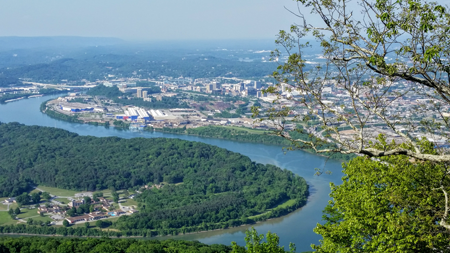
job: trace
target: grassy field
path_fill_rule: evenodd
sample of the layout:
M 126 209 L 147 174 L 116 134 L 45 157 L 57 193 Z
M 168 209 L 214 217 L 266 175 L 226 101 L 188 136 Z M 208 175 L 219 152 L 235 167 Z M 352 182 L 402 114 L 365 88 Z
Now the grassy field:
M 7 199 L 9 198 L 5 197 L 4 198 L 0 198 L 0 211 L 6 211 L 7 209 L 7 205 L 4 205 L 2 202 Z
M 121 203 L 121 205 L 126 206 L 136 206 L 137 208 L 138 202 L 132 199 L 126 199 L 126 201 Z
M 13 220 L 10 215 L 6 212 L 2 211 L 1 213 L 0 211 L 0 225 L 5 225 L 16 224 L 17 222 L 18 221 Z
M 60 196 L 68 196 L 66 197 L 74 196 L 75 193 L 78 193 L 82 191 L 75 191 L 62 189 L 50 187 L 42 186 L 39 185 L 38 188 L 53 195 Z
M 61 202 L 64 204 L 68 204 L 69 203 L 69 199 L 65 198 L 57 198 L 53 200 Z
M 279 208 L 283 208 L 291 206 L 295 204 L 297 202 L 293 199 L 291 199 L 283 203 L 278 205 L 279 206 L 274 207 L 273 209 Z
M 31 218 L 35 221 L 40 221 L 44 222 L 49 221 L 53 221 L 50 217 L 46 216 L 42 217 L 43 216 L 36 216 L 38 217 L 33 217 Z
M 95 191 L 98 192 L 102 192 L 104 196 L 111 196 L 111 190 L 107 189 L 100 191 Z M 117 191 L 118 193 L 121 191 Z
M 292 199 L 291 199 L 287 201 L 276 206 L 276 207 L 269 209 L 267 209 L 267 211 L 263 213 L 256 215 L 248 217 L 250 219 L 258 218 L 259 217 L 266 214 L 275 209 L 279 208 L 283 208 L 288 207 L 294 205 L 296 201 Z
M 7 205 L 5 205 L 1 203 L 0 204 L 0 211 L 5 211 L 9 210 L 7 209 Z M 14 203 L 10 204 L 10 209 L 14 209 L 18 206 L 17 203 Z
M 35 193 L 39 193 L 40 191 L 36 189 L 34 189 L 30 192 L 28 193 L 30 194 Z
M 34 209 L 21 209 L 21 213 L 18 215 L 16 216 L 19 218 L 24 219 L 35 216 L 39 216 L 38 212 L 37 214 L 37 210 L 36 208 Z

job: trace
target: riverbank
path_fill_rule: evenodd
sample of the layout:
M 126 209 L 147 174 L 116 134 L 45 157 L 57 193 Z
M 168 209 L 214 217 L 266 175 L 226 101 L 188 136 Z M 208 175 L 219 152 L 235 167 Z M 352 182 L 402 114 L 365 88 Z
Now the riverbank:
M 252 129 L 241 127 L 213 126 L 204 126 L 206 127 L 188 128 L 184 127 L 180 128 L 158 128 L 148 127 L 143 131 L 154 132 L 152 131 L 181 135 L 186 135 L 235 141 L 247 143 L 255 143 L 280 146 L 288 148 L 294 146 L 291 142 L 279 136 L 271 135 L 271 132 L 266 130 Z M 79 119 L 77 115 L 70 116 L 65 114 L 59 113 L 47 107 L 46 104 L 49 100 L 42 103 L 40 107 L 40 111 L 55 119 L 73 123 L 88 124 L 92 125 L 110 127 L 109 121 L 103 123 L 93 122 L 85 122 Z M 300 148 L 296 148 L 309 153 L 345 162 L 355 157 L 353 154 L 329 153 L 316 153 L 314 149 L 305 147 Z M 128 130 L 130 125 L 121 121 L 114 121 L 113 126 L 117 129 Z M 294 136 L 298 139 L 307 139 L 311 138 L 307 133 L 291 132 L 290 134 Z
M 0 97 L 0 104 L 4 104 L 10 102 L 18 101 L 24 99 L 32 98 L 40 96 L 54 95 L 58 94 L 67 93 L 67 91 L 63 91 L 54 89 L 41 89 L 39 93 L 37 94 L 32 93 L 30 94 L 8 94 L 1 96 Z
M 191 128 L 187 129 L 186 127 L 180 128 L 149 128 L 145 131 L 154 131 L 173 134 L 186 135 L 235 141 L 247 143 L 255 143 L 280 146 L 286 148 L 292 147 L 293 143 L 282 137 L 273 135 L 270 131 L 240 127 L 212 126 L 204 126 L 206 127 Z M 314 149 L 303 147 L 301 148 L 295 148 L 303 151 L 320 156 L 330 158 L 344 162 L 349 161 L 356 156 L 352 154 L 330 153 L 317 153 Z M 303 139 L 307 140 L 311 137 L 305 133 L 291 132 L 289 133 L 297 139 Z

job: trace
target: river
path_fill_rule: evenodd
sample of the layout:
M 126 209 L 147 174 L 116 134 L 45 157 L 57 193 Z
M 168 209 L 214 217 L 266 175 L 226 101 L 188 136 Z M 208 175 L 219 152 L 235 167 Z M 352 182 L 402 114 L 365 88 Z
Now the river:
M 306 206 L 286 216 L 263 222 L 253 225 L 259 233 L 275 232 L 280 238 L 280 243 L 287 249 L 290 242 L 295 243 L 298 252 L 311 250 L 310 245 L 317 242 L 321 237 L 313 232 L 313 228 L 321 221 L 322 211 L 329 200 L 329 182 L 339 183 L 342 176 L 341 162 L 301 151 L 293 151 L 284 153 L 281 147 L 261 144 L 245 143 L 240 142 L 183 135 L 178 135 L 155 132 L 137 132 L 118 130 L 111 128 L 107 129 L 102 126 L 70 123 L 52 119 L 38 110 L 41 103 L 51 98 L 55 98 L 58 96 L 48 96 L 27 99 L 0 105 L 0 122 L 17 122 L 29 125 L 36 125 L 60 128 L 83 135 L 88 135 L 100 137 L 115 136 L 126 138 L 140 137 L 151 138 L 159 137 L 176 138 L 192 141 L 196 141 L 218 146 L 250 157 L 253 161 L 265 164 L 272 164 L 289 170 L 305 178 L 310 187 L 310 196 Z M 176 239 L 196 240 L 209 244 L 222 244 L 229 245 L 233 241 L 245 246 L 244 238 L 246 229 L 250 226 L 243 226 L 224 230 L 213 231 L 170 237 Z M 315 176 L 315 167 L 331 171 L 331 175 L 324 174 L 320 176 Z

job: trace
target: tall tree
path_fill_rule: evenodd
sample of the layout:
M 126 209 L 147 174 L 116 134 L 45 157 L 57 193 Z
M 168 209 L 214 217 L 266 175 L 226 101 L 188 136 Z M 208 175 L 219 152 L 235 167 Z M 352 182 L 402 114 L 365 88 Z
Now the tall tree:
M 279 246 L 279 237 L 275 234 L 269 231 L 265 238 L 263 234 L 260 235 L 253 227 L 246 231 L 246 235 L 245 239 L 246 243 L 246 249 L 244 250 L 234 242 L 232 242 L 232 253 L 285 253 L 284 246 Z M 295 252 L 295 245 L 291 243 L 289 246 L 291 253 Z
M 320 244 L 313 247 L 318 252 L 349 252 L 350 248 L 354 252 L 432 252 L 436 249 L 449 249 L 449 231 L 439 224 L 445 211 L 442 207 L 446 205 L 439 189 L 441 180 L 445 180 L 446 167 L 434 164 L 430 162 L 418 163 L 411 162 L 406 156 L 380 158 L 380 161 L 374 161 L 366 157 L 359 157 L 351 161 L 344 166 L 345 177 L 341 185 L 332 185 L 332 201 L 325 211 L 324 219 L 326 223 L 322 225 L 318 224 L 314 231 L 323 236 Z
M 37 192 L 36 192 L 31 195 L 31 199 L 33 202 L 34 203 L 39 203 L 41 199 L 41 195 Z
M 64 227 L 68 227 L 70 225 L 68 221 L 67 220 L 63 220 L 63 225 Z
M 42 198 L 43 198 L 48 201 L 52 198 L 51 197 L 49 193 L 47 192 L 42 192 Z
M 367 158 L 358 158 L 346 165 L 343 186 L 332 188 L 332 203 L 326 208 L 325 225 L 318 225 L 315 231 L 323 236 L 322 243 L 314 248 L 319 252 L 352 252 L 429 251 L 441 248 L 450 241 L 449 206 L 448 192 L 450 188 L 450 153 L 445 144 L 449 144 L 450 122 L 448 111 L 450 107 L 450 12 L 440 4 L 424 0 L 298 0 L 298 12 L 293 12 L 301 20 L 288 31 L 281 31 L 276 41 L 280 48 L 272 53 L 273 60 L 281 62 L 273 76 L 278 82 L 263 92 L 276 96 L 272 107 L 268 110 L 253 108 L 254 115 L 262 120 L 271 119 L 277 126 L 275 134 L 284 137 L 292 142 L 294 148 L 313 148 L 317 153 L 335 152 L 359 154 Z M 314 45 L 306 41 L 308 35 L 314 35 L 323 52 L 319 58 L 311 59 L 310 47 Z M 311 23 L 301 11 L 309 11 L 317 18 Z M 307 138 L 299 137 L 298 132 L 311 134 Z M 404 177 L 414 172 L 418 173 L 411 177 Z

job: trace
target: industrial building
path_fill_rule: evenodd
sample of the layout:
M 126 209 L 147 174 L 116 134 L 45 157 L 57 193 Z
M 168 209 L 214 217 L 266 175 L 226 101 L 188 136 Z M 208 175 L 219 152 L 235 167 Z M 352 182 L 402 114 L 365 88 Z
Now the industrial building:
M 132 120 L 137 120 L 139 115 L 138 115 L 137 111 L 133 108 L 127 108 L 129 109 L 125 110 L 125 115 L 129 117 Z
M 148 112 L 154 117 L 163 117 L 167 115 L 165 114 L 160 110 L 153 110 L 153 109 Z
M 94 108 L 93 107 L 89 107 L 83 106 L 85 107 L 80 107 L 66 106 L 60 105 L 60 109 L 64 111 L 73 112 L 93 112 L 94 110 Z
M 150 120 L 150 117 L 148 113 L 144 109 L 140 108 L 138 108 L 137 111 L 138 115 L 139 113 L 139 118 L 141 118 L 147 121 Z
M 131 107 L 124 110 L 124 115 L 116 115 L 116 119 L 126 120 L 129 119 L 133 121 L 140 119 L 142 119 L 146 121 L 148 121 L 152 118 L 151 117 L 146 110 L 137 107 L 135 108 L 134 108 Z

